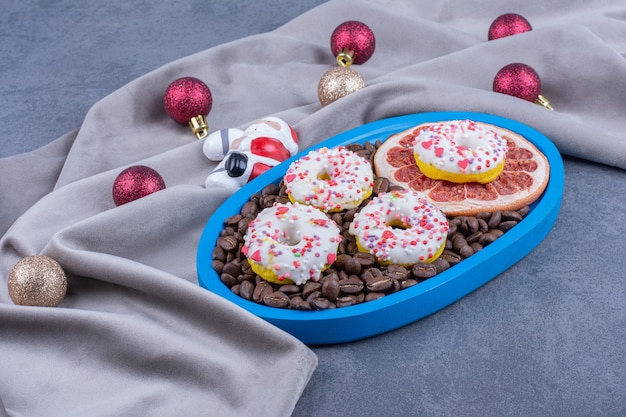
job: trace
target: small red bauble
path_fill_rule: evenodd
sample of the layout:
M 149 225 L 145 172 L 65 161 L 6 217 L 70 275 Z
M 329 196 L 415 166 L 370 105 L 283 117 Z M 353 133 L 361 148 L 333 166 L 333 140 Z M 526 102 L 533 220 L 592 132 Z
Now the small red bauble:
M 514 96 L 529 101 L 533 101 L 537 98 L 541 91 L 541 80 L 535 70 L 526 64 L 518 63 L 512 63 L 499 70 L 493 81 L 493 91 Z
M 112 190 L 113 199 L 117 207 L 118 206 L 125 204 L 166 188 L 165 182 L 159 173 L 153 169 L 149 167 L 141 165 L 136 165 L 123 170 L 117 177 L 114 182 Z
M 543 106 L 551 110 L 553 110 L 546 98 L 541 95 L 541 81 L 539 76 L 533 68 L 523 63 L 513 63 L 507 65 L 498 71 L 493 81 L 493 91 L 517 97 Z
M 376 43 L 374 34 L 370 28 L 364 23 L 357 21 L 346 21 L 338 26 L 333 32 L 331 36 L 331 48 L 332 54 L 336 57 L 339 64 L 343 66 L 348 66 L 351 64 L 363 64 L 373 55 Z
M 164 107 L 169 116 L 178 123 L 189 124 L 196 135 L 200 139 L 208 135 L 208 128 L 205 119 L 212 107 L 212 95 L 208 86 L 202 81 L 193 77 L 182 77 L 172 82 L 168 87 L 165 92 L 163 100 Z
M 499 16 L 493 21 L 488 30 L 488 40 L 493 40 L 526 32 L 531 31 L 532 27 L 526 18 L 518 14 L 512 13 L 508 13 Z

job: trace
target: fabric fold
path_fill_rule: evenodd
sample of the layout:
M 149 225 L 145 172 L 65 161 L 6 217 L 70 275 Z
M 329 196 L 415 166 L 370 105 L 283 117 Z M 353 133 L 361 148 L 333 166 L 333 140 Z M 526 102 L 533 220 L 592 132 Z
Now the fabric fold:
M 314 352 L 293 337 L 202 288 L 197 284 L 196 257 L 198 241 L 209 216 L 227 199 L 231 191 L 204 188 L 204 180 L 217 164 L 207 159 L 188 127 L 174 122 L 163 112 L 163 91 L 175 79 L 187 75 L 202 79 L 212 90 L 214 107 L 208 117 L 210 131 L 247 125 L 265 116 L 276 115 L 294 127 L 299 137 L 301 150 L 362 124 L 394 116 L 431 111 L 468 111 L 495 114 L 528 124 L 548 136 L 563 154 L 626 169 L 626 118 L 621 114 L 626 106 L 625 9 L 608 1 L 594 9 L 581 5 L 559 17 L 526 5 L 517 5 L 534 23 L 534 31 L 494 41 L 486 41 L 486 28 L 499 11 L 458 1 L 434 2 L 398 0 L 331 0 L 275 30 L 234 41 L 173 61 L 133 81 L 93 105 L 80 127 L 37 151 L 0 160 L 0 335 L 0 415 L 150 415 L 289 416 L 318 363 Z M 335 65 L 328 43 L 330 33 L 340 22 L 351 19 L 369 23 L 377 37 L 377 48 L 371 60 L 354 68 L 367 81 L 364 89 L 322 108 L 317 100 L 317 84 L 321 76 Z M 13 305 L 6 290 L 8 272 L 20 258 L 37 254 L 49 255 L 63 266 L 69 278 L 68 294 L 60 307 L 51 309 Z M 540 73 L 543 94 L 550 99 L 555 111 L 492 90 L 492 79 L 500 68 L 511 62 L 524 62 Z M 110 190 L 117 175 L 127 166 L 142 164 L 155 168 L 164 178 L 167 189 L 116 208 Z

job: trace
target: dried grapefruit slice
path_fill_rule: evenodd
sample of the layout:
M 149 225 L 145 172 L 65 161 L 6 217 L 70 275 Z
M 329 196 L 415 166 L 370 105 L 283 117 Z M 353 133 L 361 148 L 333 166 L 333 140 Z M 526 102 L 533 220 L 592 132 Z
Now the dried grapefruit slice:
M 416 163 L 413 153 L 413 140 L 421 130 L 433 123 L 426 123 L 391 136 L 379 147 L 374 158 L 375 171 L 378 176 L 386 177 L 392 184 L 417 191 L 427 200 L 438 207 L 445 213 L 452 216 L 467 215 L 474 215 L 480 212 L 491 212 L 499 210 L 516 210 L 532 203 L 542 194 L 548 183 L 550 169 L 547 158 L 530 142 L 518 134 L 500 127 L 479 122 L 496 131 L 507 140 L 507 152 L 503 171 L 494 181 L 484 184 L 473 182 L 463 184 L 431 179 L 422 173 Z

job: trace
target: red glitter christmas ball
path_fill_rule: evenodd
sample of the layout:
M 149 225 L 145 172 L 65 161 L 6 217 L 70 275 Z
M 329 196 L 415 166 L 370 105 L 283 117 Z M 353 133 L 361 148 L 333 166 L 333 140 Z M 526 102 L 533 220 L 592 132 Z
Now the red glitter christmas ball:
M 517 97 L 532 102 L 536 100 L 541 93 L 541 81 L 536 71 L 531 67 L 525 64 L 519 63 L 512 63 L 500 69 L 494 78 L 493 83 L 493 91 Z
M 165 182 L 159 173 L 153 169 L 149 167 L 141 165 L 136 165 L 123 170 L 117 177 L 114 182 L 112 190 L 113 199 L 117 207 L 166 188 Z
M 210 90 L 204 82 L 194 77 L 182 77 L 172 82 L 168 87 L 164 95 L 163 102 L 166 111 L 171 118 L 180 123 L 187 124 L 194 117 L 208 115 L 212 107 L 212 95 Z
M 346 21 L 338 26 L 333 32 L 331 36 L 331 48 L 332 54 L 336 57 L 343 49 L 353 52 L 352 64 L 363 64 L 373 55 L 376 43 L 374 34 L 371 29 L 364 23 L 357 21 Z
M 532 27 L 526 18 L 518 14 L 512 13 L 508 13 L 499 16 L 493 21 L 488 30 L 488 40 L 493 40 L 530 31 L 532 30 Z

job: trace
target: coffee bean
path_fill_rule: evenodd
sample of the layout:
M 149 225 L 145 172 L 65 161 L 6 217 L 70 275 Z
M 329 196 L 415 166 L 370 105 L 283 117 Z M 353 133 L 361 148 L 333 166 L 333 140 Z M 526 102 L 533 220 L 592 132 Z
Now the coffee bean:
M 483 234 L 482 232 L 478 231 L 477 231 L 466 238 L 466 242 L 471 245 L 472 243 L 477 242 Z
M 317 290 L 308 294 L 308 295 L 305 299 L 306 301 L 310 303 L 313 300 L 321 297 L 321 291 Z
M 258 205 L 255 202 L 251 201 L 247 201 L 243 206 L 241 210 L 241 215 L 245 218 L 250 218 L 252 219 L 256 217 L 259 211 Z
M 478 219 L 482 220 L 487 221 L 490 219 L 491 215 L 491 213 L 489 212 L 481 212 L 474 216 Z
M 271 307 L 279 308 L 283 308 L 287 307 L 290 303 L 289 297 L 285 294 L 279 291 L 275 291 L 270 294 L 265 295 L 263 298 L 263 303 Z
M 220 276 L 221 281 L 226 285 L 226 286 L 231 287 L 236 284 L 237 284 L 237 280 L 233 275 L 226 273 L 222 273 Z
M 214 249 L 212 253 L 212 259 L 215 260 L 221 261 L 222 263 L 226 261 L 226 251 L 218 244 Z
M 361 252 L 357 252 L 354 256 L 353 258 L 360 263 L 360 264 L 362 268 L 366 268 L 370 267 L 375 264 L 376 260 L 374 256 L 369 253 Z
M 231 292 L 236 295 L 241 296 L 240 293 L 240 284 L 236 284 L 231 287 L 230 288 Z
M 454 252 L 445 249 L 441 255 L 441 258 L 447 261 L 450 265 L 451 266 L 453 266 L 459 263 L 462 259 L 459 255 Z
M 228 226 L 235 226 L 243 216 L 241 214 L 237 214 L 230 217 L 225 220 L 225 224 Z
M 377 177 L 374 182 L 372 193 L 373 195 L 377 196 L 378 194 L 387 192 L 390 184 L 388 179 L 386 178 L 381 177 Z
M 448 261 L 440 257 L 431 263 L 436 267 L 437 273 L 440 273 L 450 268 L 450 265 Z
M 523 218 L 521 214 L 516 211 L 503 211 L 501 214 L 502 221 L 513 221 L 518 222 L 522 220 Z
M 379 277 L 373 277 L 372 279 L 368 280 L 366 286 L 369 291 L 376 292 L 383 292 L 389 290 L 393 285 L 393 279 L 388 276 L 383 276 Z
M 321 290 L 322 296 L 331 301 L 335 301 L 339 295 L 340 291 L 339 281 L 337 277 L 333 278 L 327 278 L 323 280 Z
M 409 278 L 405 280 L 404 280 L 400 283 L 401 289 L 404 289 L 409 288 L 419 283 L 418 282 L 416 279 Z
M 345 294 L 355 294 L 363 290 L 364 286 L 363 282 L 357 277 L 348 277 L 350 278 L 340 280 L 339 285 L 340 291 Z
M 463 259 L 467 258 L 473 255 L 474 253 L 474 251 L 471 246 L 467 245 L 466 245 L 459 250 L 459 253 Z
M 522 218 L 526 217 L 529 213 L 530 212 L 530 208 L 529 206 L 525 206 L 517 211 L 522 217 Z
M 479 242 L 473 242 L 470 246 L 474 251 L 474 253 L 478 252 L 484 248 Z
M 303 298 L 306 299 L 313 293 L 317 291 L 320 291 L 321 289 L 322 284 L 318 282 L 307 281 L 304 285 L 302 292 Z
M 344 295 L 342 296 L 337 298 L 335 302 L 336 306 L 339 307 L 346 307 L 354 305 L 358 302 L 356 296 L 350 295 Z
M 505 221 L 501 222 L 498 226 L 498 229 L 504 232 L 505 232 L 516 226 L 518 222 L 513 220 L 508 220 L 510 221 Z
M 468 245 L 466 239 L 460 236 L 459 236 L 455 238 L 454 239 L 452 243 L 453 249 L 458 252 L 459 251 L 464 247 Z
M 347 210 L 343 216 L 343 221 L 348 223 L 353 221 L 355 215 L 357 210 L 353 208 L 354 209 L 351 209 Z
M 348 254 L 339 254 L 333 264 L 334 267 L 341 270 L 345 270 L 345 266 L 348 261 L 352 259 L 352 256 Z
M 240 283 L 242 283 L 244 281 L 248 281 L 252 283 L 256 282 L 255 281 L 255 275 L 253 274 L 241 274 L 237 277 L 237 281 Z
M 238 242 L 236 238 L 233 236 L 225 236 L 217 239 L 217 244 L 223 249 L 228 252 L 232 251 L 233 250 L 238 247 Z
M 245 299 L 250 300 L 253 298 L 253 295 L 255 288 L 253 283 L 249 281 L 242 281 L 240 285 L 240 296 Z
M 489 229 L 488 223 L 484 219 L 480 218 L 477 219 L 479 225 L 479 229 L 478 230 L 483 233 L 487 232 Z
M 468 227 L 468 232 L 474 234 L 472 233 L 476 233 L 479 229 L 479 226 L 478 219 L 474 217 L 467 217 L 466 219 L 466 223 Z
M 331 305 L 334 306 L 329 300 L 321 297 L 317 298 L 315 298 L 309 301 L 310 304 L 313 310 L 322 310 L 331 308 Z
M 488 223 L 489 229 L 493 229 L 497 228 L 501 221 L 501 213 L 500 211 L 496 211 L 491 214 L 491 215 L 488 221 Z
M 401 281 L 407 278 L 409 274 L 409 272 L 404 266 L 398 265 L 393 265 L 394 264 L 387 266 L 387 267 L 384 273 L 385 275 L 397 280 Z
M 275 184 L 268 184 L 268 185 L 264 187 L 261 191 L 262 196 L 267 196 L 271 195 L 273 196 L 278 195 L 279 191 L 279 186 Z
M 212 267 L 214 271 L 218 274 L 220 274 L 223 272 L 224 262 L 220 261 L 221 260 L 214 259 L 212 262 Z
M 423 262 L 419 262 L 412 266 L 411 274 L 421 280 L 424 280 L 432 277 L 437 274 L 437 269 L 435 265 L 428 263 Z
M 244 217 L 239 221 L 237 225 L 238 235 L 238 239 L 239 241 L 239 236 L 242 236 L 245 234 L 249 224 L 253 219 L 249 217 Z M 243 241 L 243 236 L 240 240 Z
M 300 288 L 298 285 L 292 284 L 286 284 L 280 286 L 279 291 L 289 295 L 290 294 L 300 293 Z
M 242 273 L 242 270 L 240 266 L 237 262 L 229 262 L 231 263 L 226 263 L 223 268 L 223 272 L 227 273 L 235 277 L 236 277 Z
M 260 280 L 256 285 L 252 296 L 253 300 L 258 303 L 261 303 L 265 296 L 270 294 L 274 291 L 272 287 L 266 280 Z
M 384 297 L 385 295 L 385 293 L 381 292 L 369 292 L 365 297 L 365 301 L 372 301 L 380 299 Z
M 497 236 L 491 232 L 487 232 L 482 235 L 479 239 L 478 243 L 482 244 L 480 245 L 486 246 L 496 241 L 497 240 Z
M 350 257 L 345 263 L 344 268 L 347 273 L 351 275 L 357 275 L 361 273 L 361 268 L 362 270 L 361 264 L 360 262 L 352 257 Z
M 312 310 L 311 304 L 301 298 L 303 297 L 295 297 L 290 300 L 290 307 L 295 310 Z

